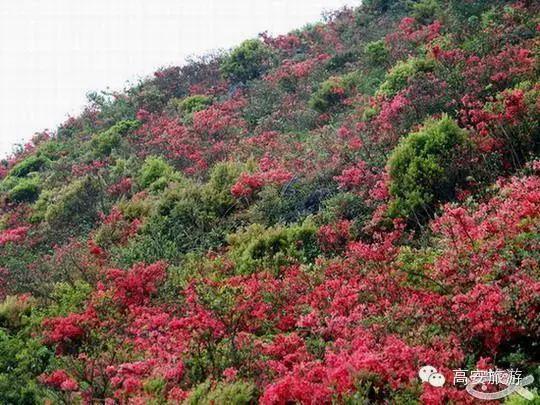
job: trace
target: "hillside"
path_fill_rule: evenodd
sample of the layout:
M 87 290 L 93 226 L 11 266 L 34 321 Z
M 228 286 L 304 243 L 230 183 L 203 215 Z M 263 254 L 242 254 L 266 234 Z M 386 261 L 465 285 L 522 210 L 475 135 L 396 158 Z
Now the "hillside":
M 540 382 L 540 100 L 539 63 L 540 3 L 532 1 L 442 0 L 366 0 L 360 8 L 336 11 L 323 21 L 277 37 L 262 34 L 225 53 L 204 56 L 179 67 L 167 67 L 121 93 L 92 93 L 83 113 L 40 135 L 0 164 L 0 404 L 147 404 L 349 404 L 474 403 L 475 399 L 453 380 L 455 370 L 516 369 Z M 420 381 L 417 371 L 426 364 L 435 367 L 447 380 L 442 388 Z M 500 401 L 521 404 L 516 394 Z

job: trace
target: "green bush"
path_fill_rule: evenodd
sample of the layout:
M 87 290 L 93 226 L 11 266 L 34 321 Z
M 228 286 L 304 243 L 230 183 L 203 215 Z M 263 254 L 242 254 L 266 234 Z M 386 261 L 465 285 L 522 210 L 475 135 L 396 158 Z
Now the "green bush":
M 184 177 L 178 172 L 167 162 L 161 157 L 153 156 L 149 156 L 145 161 L 139 172 L 138 179 L 140 185 L 144 188 L 148 188 L 154 191 L 159 191 L 165 189 L 169 183 L 174 182 L 182 183 Z
M 433 60 L 421 58 L 410 58 L 405 61 L 401 61 L 394 65 L 391 70 L 387 73 L 384 81 L 379 88 L 377 93 L 389 97 L 393 96 L 406 87 L 409 79 L 418 74 L 434 70 L 435 64 Z
M 504 405 L 540 405 L 540 395 L 537 388 L 533 388 L 529 390 L 533 393 L 533 398 L 530 400 L 516 393 L 512 394 L 505 399 Z
M 151 113 L 155 113 L 162 110 L 167 100 L 167 95 L 155 84 L 150 81 L 149 82 L 145 82 L 129 91 L 133 97 L 133 101 L 137 109 L 143 109 Z
M 456 184 L 465 180 L 466 165 L 463 160 L 465 148 L 469 144 L 467 133 L 448 117 L 444 116 L 438 120 L 428 120 L 418 132 L 412 133 L 402 140 L 393 152 L 389 160 L 390 190 L 393 200 L 389 208 L 390 216 L 409 216 L 413 215 L 418 218 L 424 217 L 434 203 L 448 200 L 453 197 Z M 458 161 L 457 156 L 463 158 Z
M 140 219 L 145 218 L 149 216 L 153 208 L 155 201 L 153 198 L 137 198 L 139 197 L 128 200 L 123 200 L 118 203 L 118 206 L 123 215 L 127 220 Z
M 91 147 L 93 151 L 96 156 L 106 156 L 110 154 L 113 150 L 119 146 L 121 141 L 121 137 L 117 134 L 112 132 L 107 131 L 102 133 L 94 135 L 91 140 Z
M 153 210 L 149 201 L 140 201 L 135 206 L 133 202 L 123 204 L 122 209 L 129 216 L 136 216 L 141 211 L 148 216 L 146 224 L 141 231 L 120 253 L 123 264 L 130 264 L 137 261 L 151 262 L 165 258 L 173 263 L 179 261 L 186 253 L 204 251 L 224 243 L 226 234 L 234 228 L 232 215 L 236 202 L 229 191 L 244 167 L 233 163 L 221 163 L 214 166 L 211 172 L 209 181 L 203 185 L 193 183 L 185 179 L 180 183 L 173 183 L 162 193 Z M 154 181 L 166 167 L 159 158 L 152 158 L 152 162 L 149 166 L 147 182 Z M 159 166 L 161 170 L 152 170 Z
M 230 255 L 236 265 L 237 271 L 241 274 L 249 274 L 261 268 L 272 269 L 277 272 L 281 266 L 295 262 L 310 263 L 319 253 L 316 234 L 318 228 L 307 218 L 303 224 L 288 227 L 278 226 L 266 228 L 259 224 L 253 224 L 243 230 L 228 236 L 228 241 L 231 246 Z
M 324 199 L 328 197 L 332 192 L 327 178 L 322 177 L 316 181 L 308 182 L 294 181 L 284 187 L 272 185 L 265 186 L 258 194 L 256 201 L 249 207 L 249 219 L 253 222 L 261 223 L 267 226 L 271 226 L 279 223 L 284 224 L 289 224 L 301 221 L 311 214 L 316 214 L 319 210 Z
M 45 190 L 40 193 L 39 197 L 32 206 L 32 211 L 29 220 L 32 223 L 36 224 L 40 222 L 45 220 L 45 216 L 48 208 L 50 204 L 54 199 L 55 193 L 53 190 Z
M 235 82 L 245 82 L 257 78 L 268 69 L 272 58 L 272 54 L 269 48 L 259 40 L 255 39 L 245 41 L 230 53 L 221 63 L 221 70 L 225 77 Z
M 20 162 L 11 169 L 9 175 L 16 177 L 24 177 L 28 174 L 32 172 L 36 172 L 42 169 L 47 163 L 47 159 L 42 156 L 32 155 Z
M 394 2 L 395 1 L 389 0 L 365 0 L 362 2 L 362 6 L 368 10 L 375 13 L 384 13 L 389 10 Z
M 354 51 L 349 51 L 341 53 L 335 55 L 326 62 L 325 66 L 328 71 L 336 71 L 341 69 L 345 67 L 349 63 L 355 62 L 358 58 L 358 52 Z
M 231 192 L 231 188 L 236 182 L 238 178 L 246 166 L 232 162 L 222 162 L 215 164 L 210 173 L 210 177 L 207 184 L 202 189 L 203 197 L 209 207 L 219 216 L 225 216 L 230 212 L 236 201 Z
M 203 95 L 195 95 L 184 98 L 179 104 L 180 111 L 184 114 L 190 114 L 199 111 L 203 110 L 209 106 L 212 101 L 210 97 Z
M 231 383 L 220 382 L 214 385 L 209 380 L 200 384 L 196 387 L 188 398 L 185 403 L 189 405 L 212 405 L 217 404 L 244 405 L 252 403 L 254 402 L 255 388 L 253 384 L 247 382 L 239 381 Z
M 387 62 L 389 55 L 389 51 L 384 40 L 380 39 L 382 40 L 373 41 L 366 44 L 364 48 L 364 53 L 370 62 L 374 65 L 383 64 Z
M 321 83 L 318 89 L 311 95 L 309 102 L 310 107 L 322 113 L 329 111 L 331 108 L 341 104 L 342 100 L 348 96 L 350 91 L 355 85 L 355 81 L 357 78 L 355 74 L 350 74 L 343 76 L 334 76 Z
M 107 156 L 116 148 L 120 145 L 123 136 L 139 127 L 140 123 L 135 120 L 122 120 L 104 132 L 94 135 L 91 140 L 91 148 L 97 156 Z
M 0 403 L 5 404 L 31 405 L 40 403 L 44 397 L 43 392 L 43 388 L 37 381 L 37 377 L 45 371 L 54 354 L 41 343 L 39 338 L 32 338 L 26 334 L 20 333 L 12 335 L 0 328 Z
M 20 327 L 22 323 L 22 317 L 29 314 L 31 308 L 35 301 L 33 299 L 29 298 L 24 299 L 19 296 L 7 296 L 1 304 L 0 302 L 0 327 L 7 328 L 13 330 Z
M 91 225 L 96 217 L 98 208 L 96 203 L 100 197 L 101 190 L 98 181 L 88 176 L 87 176 L 69 184 L 59 191 L 52 199 L 49 203 L 45 215 L 45 219 L 51 227 L 60 230 L 70 231 L 70 225 L 85 227 Z
M 440 5 L 438 0 L 422 0 L 417 2 L 412 5 L 412 16 L 419 22 L 423 24 L 428 24 L 438 17 L 436 16 L 440 11 Z
M 369 219 L 371 211 L 367 206 L 365 200 L 357 194 L 350 192 L 341 192 L 324 201 L 321 213 L 321 217 L 324 223 L 336 222 L 343 219 L 350 220 L 356 220 L 362 223 Z
M 187 182 L 184 184 L 174 184 L 165 191 L 152 214 L 148 219 L 140 234 L 133 238 L 128 245 L 121 253 L 123 263 L 130 264 L 137 261 L 153 262 L 161 259 L 165 259 L 173 263 L 178 261 L 185 253 L 204 251 L 224 243 L 226 233 L 230 231 L 231 226 L 228 216 L 230 212 L 227 197 L 215 190 L 211 190 L 208 185 L 202 186 Z
M 40 192 L 40 178 L 36 176 L 35 177 L 23 178 L 18 179 L 10 189 L 8 192 L 8 197 L 9 201 L 18 203 L 25 202 L 31 202 L 35 201 L 38 197 Z

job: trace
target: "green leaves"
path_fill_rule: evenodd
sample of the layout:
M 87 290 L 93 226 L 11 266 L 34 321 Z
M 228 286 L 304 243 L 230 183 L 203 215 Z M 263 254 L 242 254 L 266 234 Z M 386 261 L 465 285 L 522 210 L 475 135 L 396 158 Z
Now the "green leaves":
M 19 177 L 24 177 L 33 172 L 37 172 L 41 169 L 47 164 L 48 160 L 42 156 L 37 155 L 33 155 L 23 160 L 12 168 L 9 174 L 10 176 Z
M 123 120 L 114 125 L 106 131 L 93 136 L 91 140 L 91 147 L 95 155 L 100 157 L 109 155 L 116 148 L 120 145 L 123 136 L 132 131 L 138 128 L 140 124 L 139 121 L 133 120 Z
M 31 202 L 35 201 L 38 197 L 40 192 L 40 180 L 39 176 L 34 176 L 32 177 L 24 178 L 16 180 L 13 185 L 8 192 L 8 199 L 13 202 L 19 203 L 26 202 Z
M 406 87 L 409 79 L 418 74 L 431 71 L 434 69 L 434 61 L 426 59 L 414 58 L 410 58 L 405 61 L 398 62 L 387 74 L 384 81 L 377 92 L 379 94 L 390 98 Z
M 390 192 L 394 199 L 389 209 L 389 215 L 394 216 L 408 216 L 424 217 L 432 205 L 439 201 L 446 201 L 452 197 L 457 183 L 465 180 L 466 162 L 458 161 L 455 157 L 459 156 L 463 157 L 463 152 L 468 143 L 467 133 L 456 125 L 447 115 L 438 120 L 428 120 L 418 132 L 410 134 L 400 142 L 392 154 L 389 161 L 389 168 L 391 180 Z
M 251 39 L 243 42 L 240 46 L 234 49 L 224 60 L 221 65 L 221 70 L 225 77 L 235 82 L 244 82 L 257 78 L 267 70 L 270 65 L 272 56 L 270 49 L 260 41 L 255 39 Z
M 183 178 L 181 174 L 175 171 L 173 167 L 166 162 L 162 157 L 153 156 L 149 156 L 145 161 L 141 169 L 140 169 L 138 178 L 140 185 L 144 188 L 148 188 L 154 191 L 159 191 L 165 189 L 170 182 L 181 182 Z

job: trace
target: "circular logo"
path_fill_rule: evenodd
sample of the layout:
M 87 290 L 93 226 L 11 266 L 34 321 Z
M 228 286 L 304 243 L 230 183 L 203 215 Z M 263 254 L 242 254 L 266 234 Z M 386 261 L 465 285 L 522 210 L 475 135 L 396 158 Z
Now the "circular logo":
M 430 375 L 428 380 L 429 384 L 430 384 L 435 387 L 441 387 L 443 386 L 445 382 L 445 378 L 442 374 L 438 373 L 434 373 Z
M 435 367 L 428 365 L 424 365 L 426 366 L 421 367 L 418 374 L 422 382 L 428 382 L 430 375 L 437 373 L 437 369 Z

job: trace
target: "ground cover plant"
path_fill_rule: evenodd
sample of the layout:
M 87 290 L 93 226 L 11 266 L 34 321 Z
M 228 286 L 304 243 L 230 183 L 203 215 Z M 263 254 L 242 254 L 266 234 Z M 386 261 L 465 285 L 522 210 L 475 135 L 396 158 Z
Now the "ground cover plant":
M 86 109 L 51 132 L 40 133 L 0 164 L 0 404 L 41 404 L 253 404 L 476 403 L 460 384 L 453 384 L 453 369 L 515 368 L 540 380 L 540 105 L 539 60 L 540 5 L 533 1 L 460 0 L 365 0 L 361 6 L 328 14 L 323 21 L 274 38 L 264 33 L 225 53 L 206 56 L 178 67 L 170 66 L 120 93 L 91 94 Z M 417 370 L 428 363 L 447 378 L 443 388 L 421 382 Z M 499 402 L 525 403 L 515 394 Z

